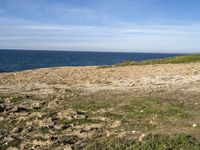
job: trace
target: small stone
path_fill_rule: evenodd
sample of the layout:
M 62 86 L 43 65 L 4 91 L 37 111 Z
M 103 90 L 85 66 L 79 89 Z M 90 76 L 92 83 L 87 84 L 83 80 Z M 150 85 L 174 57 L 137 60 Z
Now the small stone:
M 109 127 L 114 128 L 121 126 L 121 121 L 116 121 L 112 124 L 111 125 L 111 126 Z
M 193 124 L 193 127 L 196 127 L 197 125 L 198 124 Z
M 133 130 L 132 133 L 135 134 L 136 132 L 137 131 Z
M 156 121 L 155 123 L 153 118 L 152 120 L 149 121 L 150 124 L 155 125 L 156 125 Z
M 33 124 L 33 122 L 31 120 L 30 122 L 26 122 L 26 126 L 32 126 Z
M 147 135 L 143 134 L 139 137 L 139 141 L 142 142 L 144 137 Z
M 4 121 L 6 119 L 2 116 L 0 116 L 0 121 Z
M 33 103 L 32 106 L 34 109 L 40 109 L 41 108 L 43 104 L 40 102 L 35 102 L 37 103 Z
M 106 131 L 106 137 L 107 137 L 111 136 L 111 132 L 110 131 Z

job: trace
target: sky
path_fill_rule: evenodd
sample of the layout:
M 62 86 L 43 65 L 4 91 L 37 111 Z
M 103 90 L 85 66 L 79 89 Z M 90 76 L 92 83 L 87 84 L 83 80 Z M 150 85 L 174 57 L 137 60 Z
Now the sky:
M 151 52 L 174 53 L 200 53 L 200 0 L 0 0 L 0 49 L 18 49 L 51 50 L 89 51 L 105 51 L 128 52 Z

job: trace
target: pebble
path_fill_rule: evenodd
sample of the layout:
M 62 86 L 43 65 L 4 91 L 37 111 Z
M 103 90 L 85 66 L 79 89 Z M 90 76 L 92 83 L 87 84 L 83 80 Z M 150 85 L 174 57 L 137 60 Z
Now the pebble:
M 143 141 L 143 138 L 147 135 L 143 134 L 139 137 L 139 141 Z
M 132 133 L 135 134 L 136 132 L 137 131 L 133 130 Z
M 2 116 L 0 116 L 0 121 L 4 121 L 5 118 Z
M 198 124 L 193 124 L 193 127 L 196 127 L 197 125 Z

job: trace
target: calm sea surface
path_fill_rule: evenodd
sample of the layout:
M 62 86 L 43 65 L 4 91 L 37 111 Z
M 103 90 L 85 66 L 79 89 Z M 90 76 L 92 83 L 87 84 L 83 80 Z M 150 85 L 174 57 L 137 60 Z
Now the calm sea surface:
M 134 60 L 138 61 L 142 60 L 155 59 L 181 55 L 179 54 L 175 54 L 143 53 L 126 53 L 104 52 L 83 52 L 61 51 L 50 51 L 22 50 L 0 50 L 0 72 L 4 72 L 19 71 L 28 69 L 32 69 L 48 67 L 69 66 L 84 66 L 105 65 L 110 65 L 114 64 L 119 63 L 126 60 Z

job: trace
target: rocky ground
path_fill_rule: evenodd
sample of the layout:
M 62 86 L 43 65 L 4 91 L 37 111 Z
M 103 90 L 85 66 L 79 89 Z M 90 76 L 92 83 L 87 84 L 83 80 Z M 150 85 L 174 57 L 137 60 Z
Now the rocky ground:
M 160 136 L 165 135 L 168 140 L 171 139 L 170 135 L 171 134 L 175 135 L 172 140 L 176 139 L 180 144 L 182 141 L 184 146 L 200 149 L 200 146 L 196 142 L 185 140 L 179 141 L 177 140 L 190 136 L 197 141 L 200 140 L 200 120 L 199 116 L 200 112 L 200 63 L 190 63 L 186 64 L 177 64 L 138 66 L 117 67 L 111 68 L 87 67 L 71 67 L 51 68 L 25 71 L 21 72 L 5 73 L 0 73 L 0 149 L 75 149 L 101 149 L 100 145 L 104 142 L 105 149 L 112 149 L 112 142 L 107 143 L 104 141 L 112 141 L 116 139 L 124 139 L 123 143 L 127 141 L 127 145 L 122 145 L 119 140 L 115 145 L 121 146 L 125 149 L 123 146 L 132 146 L 132 149 L 142 148 L 143 141 L 147 140 L 149 136 L 154 135 Z M 126 140 L 131 140 L 131 144 Z M 159 145 L 163 146 L 163 142 Z M 182 134 L 177 136 L 176 134 Z

